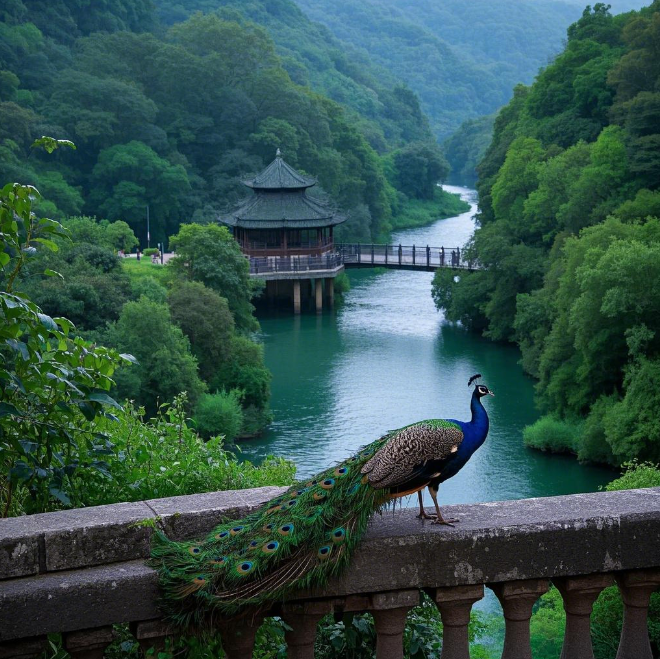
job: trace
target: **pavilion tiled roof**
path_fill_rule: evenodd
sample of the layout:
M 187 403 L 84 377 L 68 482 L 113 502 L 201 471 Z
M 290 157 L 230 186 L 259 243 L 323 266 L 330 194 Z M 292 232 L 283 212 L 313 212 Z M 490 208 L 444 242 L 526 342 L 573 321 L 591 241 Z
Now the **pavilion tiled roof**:
M 316 184 L 315 179 L 301 175 L 283 160 L 278 149 L 277 155 L 274 161 L 252 180 L 244 183 L 255 192 L 228 215 L 220 218 L 221 223 L 229 226 L 253 229 L 295 228 L 299 229 L 328 227 L 343 223 L 346 218 L 325 202 L 306 195 L 306 189 Z
M 304 194 L 292 194 L 288 192 L 273 192 L 254 195 L 232 212 L 230 216 L 221 218 L 224 224 L 246 228 L 265 229 L 289 227 L 312 228 L 332 226 L 342 223 L 346 219 L 337 213 L 335 209 L 323 203 Z
M 283 160 L 278 149 L 275 160 L 253 179 L 248 181 L 244 181 L 245 185 L 254 189 L 272 190 L 281 189 L 302 189 L 310 187 L 316 184 L 315 178 L 303 176 Z

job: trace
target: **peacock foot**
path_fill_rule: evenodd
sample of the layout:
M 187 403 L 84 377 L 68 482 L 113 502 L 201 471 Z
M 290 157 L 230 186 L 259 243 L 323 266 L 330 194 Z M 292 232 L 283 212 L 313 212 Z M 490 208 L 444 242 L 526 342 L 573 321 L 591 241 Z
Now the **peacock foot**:
M 435 514 L 430 514 L 425 511 L 422 510 L 416 517 L 419 519 L 429 519 L 433 520 L 437 519 Z
M 456 519 L 452 519 L 446 520 L 444 518 L 440 517 L 441 518 L 433 519 L 432 524 L 446 525 L 451 527 L 455 526 L 453 525 L 461 520 Z

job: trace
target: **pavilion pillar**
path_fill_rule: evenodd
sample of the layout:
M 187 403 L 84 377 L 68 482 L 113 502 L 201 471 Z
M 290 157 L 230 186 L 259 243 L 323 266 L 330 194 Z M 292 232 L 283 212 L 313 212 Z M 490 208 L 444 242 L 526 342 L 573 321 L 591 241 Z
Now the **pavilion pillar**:
M 316 313 L 322 313 L 323 309 L 323 281 L 320 277 L 315 280 L 315 287 L 316 309 Z
M 301 314 L 301 284 L 299 279 L 295 279 L 293 282 L 293 294 L 294 314 Z
M 326 303 L 328 308 L 331 309 L 334 307 L 334 278 L 326 279 Z

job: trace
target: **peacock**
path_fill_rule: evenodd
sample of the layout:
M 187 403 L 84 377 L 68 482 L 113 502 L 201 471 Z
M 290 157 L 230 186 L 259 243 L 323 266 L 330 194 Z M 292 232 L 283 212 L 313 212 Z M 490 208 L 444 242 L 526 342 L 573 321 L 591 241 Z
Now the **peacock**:
M 364 533 L 371 516 L 398 498 L 418 492 L 421 517 L 437 524 L 454 524 L 457 520 L 444 520 L 437 502 L 438 485 L 457 473 L 487 438 L 489 419 L 481 400 L 486 394 L 495 395 L 485 385 L 478 383 L 478 374 L 469 379 L 468 387 L 474 385 L 471 401 L 472 418 L 469 422 L 435 419 L 420 422 L 389 432 L 342 462 L 307 480 L 296 483 L 283 494 L 269 501 L 243 519 L 220 524 L 206 538 L 196 542 L 173 542 L 159 532 L 155 536 L 150 563 L 159 572 L 161 591 L 161 608 L 168 619 L 181 627 L 198 628 L 212 624 L 216 619 L 236 616 L 248 610 L 265 610 L 292 591 L 309 586 L 320 586 L 346 566 L 354 549 Z M 435 507 L 435 516 L 424 511 L 421 493 L 425 486 L 429 488 Z

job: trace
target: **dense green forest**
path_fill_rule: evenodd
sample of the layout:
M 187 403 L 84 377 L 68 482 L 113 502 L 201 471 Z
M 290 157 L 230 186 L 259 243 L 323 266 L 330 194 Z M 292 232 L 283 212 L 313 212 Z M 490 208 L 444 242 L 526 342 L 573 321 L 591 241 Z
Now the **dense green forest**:
M 347 109 L 291 79 L 291 59 L 279 54 L 267 31 L 230 7 L 219 14 L 194 14 L 183 22 L 164 27 L 150 2 L 114 2 L 88 8 L 86 3 L 15 1 L 0 11 L 0 172 L 2 179 L 37 184 L 45 199 L 39 211 L 58 218 L 82 214 L 128 222 L 144 247 L 146 243 L 146 207 L 150 209 L 152 242 L 164 242 L 186 221 L 208 223 L 245 193 L 239 178 L 264 167 L 281 145 L 290 164 L 319 176 L 321 186 L 350 216 L 343 236 L 369 240 L 384 236 L 392 226 L 404 224 L 406 203 L 426 199 L 427 213 L 439 215 L 456 201 L 446 195 L 438 200 L 426 189 L 420 198 L 415 187 L 406 186 L 396 163 L 410 165 L 424 182 L 432 170 L 443 180 L 449 169 L 432 137 L 415 95 L 401 85 L 360 88 L 360 95 L 373 99 L 373 108 Z M 78 149 L 49 158 L 28 152 L 31 140 L 45 133 L 74 141 Z M 351 98 L 359 97 L 351 77 L 336 75 L 334 81 Z M 300 13 L 295 6 L 282 0 L 282 7 Z M 305 32 L 302 28 L 291 36 L 292 41 Z
M 477 166 L 483 157 L 492 140 L 495 114 L 465 121 L 443 144 L 443 149 L 447 160 L 451 168 L 448 182 L 455 183 L 472 187 L 476 184 L 477 176 Z
M 580 9 L 560 2 L 524 0 L 507 0 L 500 2 L 446 0 L 440 3 L 429 0 L 348 0 L 344 2 L 325 0 L 296 0 L 312 19 L 328 26 L 334 35 L 365 53 L 382 68 L 388 69 L 418 94 L 437 137 L 445 140 L 465 120 L 492 113 L 508 101 L 515 83 L 530 83 L 539 68 L 559 51 L 567 26 L 579 17 Z
M 437 272 L 433 291 L 437 306 L 444 308 L 448 317 L 496 341 L 516 341 L 521 348 L 523 368 L 537 379 L 538 402 L 547 415 L 527 430 L 525 440 L 531 445 L 551 450 L 576 452 L 581 459 L 619 464 L 632 459 L 660 461 L 660 438 L 654 412 L 660 402 L 660 296 L 652 283 L 660 278 L 660 60 L 660 1 L 639 12 L 613 16 L 602 3 L 586 10 L 580 20 L 569 28 L 566 50 L 539 75 L 531 87 L 517 86 L 513 99 L 496 117 L 493 141 L 478 168 L 479 226 L 468 248 L 470 255 L 487 269 L 453 278 L 450 273 Z

